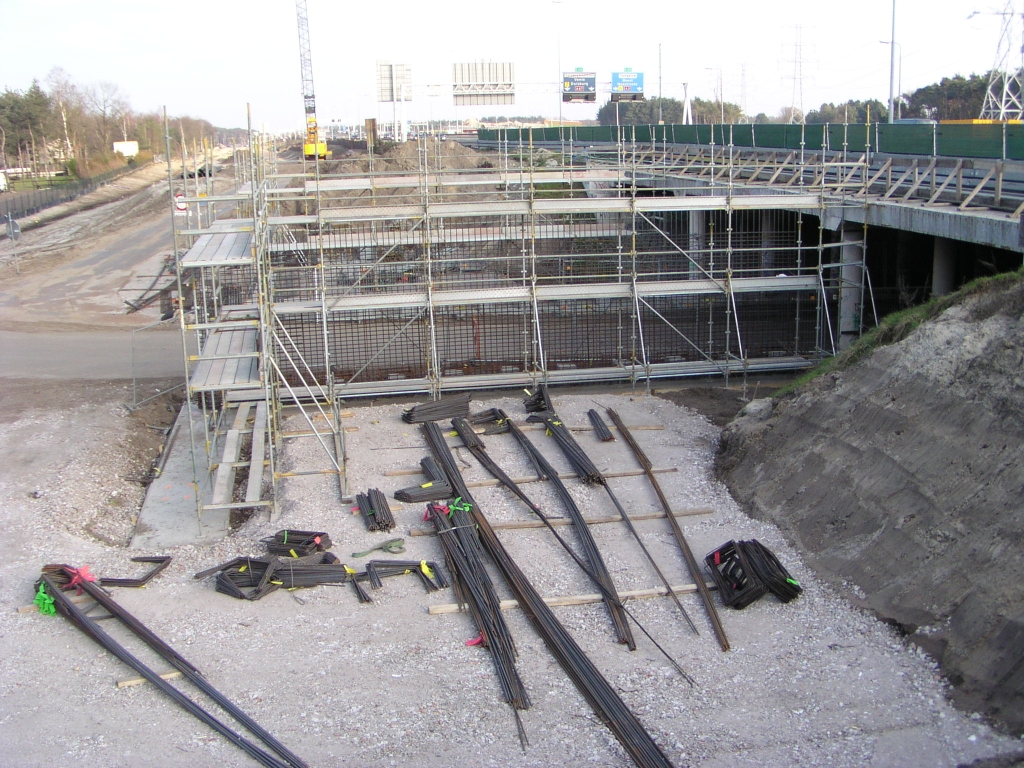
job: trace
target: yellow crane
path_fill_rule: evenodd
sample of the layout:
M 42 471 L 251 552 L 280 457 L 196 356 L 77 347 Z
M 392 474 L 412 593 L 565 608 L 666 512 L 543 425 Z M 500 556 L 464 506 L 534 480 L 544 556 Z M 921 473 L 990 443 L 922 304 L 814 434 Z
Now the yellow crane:
M 303 147 L 303 154 L 306 159 L 330 159 L 332 153 L 328 151 L 326 142 L 321 140 L 317 122 L 309 37 L 308 14 L 305 0 L 296 0 L 296 8 L 300 49 L 300 58 L 304 106 L 306 118 L 306 138 Z

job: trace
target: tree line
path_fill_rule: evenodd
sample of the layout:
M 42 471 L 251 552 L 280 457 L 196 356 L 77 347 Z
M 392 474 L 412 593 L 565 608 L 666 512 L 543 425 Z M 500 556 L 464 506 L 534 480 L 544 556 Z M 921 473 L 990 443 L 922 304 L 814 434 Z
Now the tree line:
M 824 103 L 804 114 L 792 107 L 785 107 L 772 117 L 766 114 L 746 115 L 738 104 L 694 98 L 690 104 L 694 124 L 741 123 L 805 123 L 810 124 L 884 122 L 888 120 L 888 106 L 877 99 L 849 100 L 843 103 Z M 905 119 L 963 120 L 977 118 L 981 111 L 990 75 L 971 74 L 968 78 L 958 74 L 899 96 L 894 103 L 895 117 Z M 618 123 L 626 125 L 644 125 L 657 124 L 660 118 L 666 125 L 683 123 L 684 102 L 670 98 L 653 98 L 637 102 L 618 102 Z M 597 118 L 600 125 L 616 125 L 616 104 L 609 102 L 600 108 Z
M 163 115 L 155 112 L 139 112 L 132 109 L 128 99 L 114 82 L 104 81 L 89 85 L 78 85 L 62 68 L 56 68 L 47 75 L 44 84 L 35 79 L 27 90 L 21 91 L 5 88 L 0 97 L 0 169 L 25 168 L 33 175 L 65 174 L 72 177 L 86 177 L 125 165 L 128 161 L 112 149 L 115 141 L 138 141 L 140 153 L 137 161 L 144 161 L 165 150 Z M 221 141 L 244 140 L 245 131 L 217 129 L 208 121 L 187 116 L 170 118 L 171 147 L 179 148 L 183 144 L 191 150 L 192 142 L 218 135 Z

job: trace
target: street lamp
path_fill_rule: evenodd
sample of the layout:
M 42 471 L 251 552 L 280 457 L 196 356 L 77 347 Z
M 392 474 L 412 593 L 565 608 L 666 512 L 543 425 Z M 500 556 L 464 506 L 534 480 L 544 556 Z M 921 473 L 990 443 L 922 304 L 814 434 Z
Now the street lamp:
M 893 109 L 894 105 L 893 92 L 895 69 L 895 48 L 897 44 L 895 41 L 896 0 L 892 1 L 892 29 L 890 39 L 890 82 L 888 108 L 888 123 L 893 123 Z
M 899 50 L 899 68 L 897 82 L 897 93 L 895 105 L 890 94 L 890 122 L 892 122 L 892 112 L 894 108 L 899 111 L 899 117 L 901 117 L 902 85 L 902 48 L 900 43 L 896 42 L 895 45 Z M 887 45 L 893 45 L 893 41 L 883 41 L 878 42 Z M 890 88 L 891 91 L 891 83 Z
M 718 67 L 706 67 L 705 69 L 709 71 L 718 71 L 718 99 L 720 104 L 721 114 L 721 123 L 725 124 L 724 107 L 724 101 L 722 68 Z

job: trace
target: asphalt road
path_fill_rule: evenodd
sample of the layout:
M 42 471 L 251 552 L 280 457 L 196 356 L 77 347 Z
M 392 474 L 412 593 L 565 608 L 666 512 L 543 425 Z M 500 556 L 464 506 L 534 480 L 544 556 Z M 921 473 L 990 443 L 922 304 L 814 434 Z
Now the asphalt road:
M 133 377 L 132 332 L 123 330 L 27 333 L 0 331 L 0 378 L 23 378 L 91 379 L 96 380 L 129 379 Z M 172 331 L 154 330 L 136 334 L 135 355 L 135 372 L 139 378 L 162 378 L 184 374 L 180 333 L 172 326 Z

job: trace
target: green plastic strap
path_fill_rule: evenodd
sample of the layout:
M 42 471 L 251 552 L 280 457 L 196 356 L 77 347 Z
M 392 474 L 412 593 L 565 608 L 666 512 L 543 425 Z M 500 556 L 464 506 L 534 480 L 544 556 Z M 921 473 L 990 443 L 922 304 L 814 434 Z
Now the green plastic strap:
M 400 538 L 397 538 L 388 540 L 365 551 L 351 554 L 352 558 L 357 558 L 364 557 L 379 549 L 384 552 L 391 554 L 399 554 L 405 552 L 404 539 Z
M 41 583 L 33 602 L 39 606 L 39 613 L 50 616 L 55 615 L 56 611 L 54 604 L 54 598 L 47 593 L 45 585 Z

